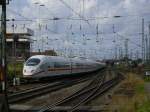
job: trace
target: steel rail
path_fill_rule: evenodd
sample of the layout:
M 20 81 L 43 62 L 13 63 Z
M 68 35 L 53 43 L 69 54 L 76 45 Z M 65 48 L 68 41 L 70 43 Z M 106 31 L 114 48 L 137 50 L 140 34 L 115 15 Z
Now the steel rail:
M 70 112 L 76 111 L 76 107 L 77 108 L 81 105 L 85 105 L 87 103 L 91 101 L 98 96 L 105 94 L 104 93 L 115 85 L 119 83 L 119 79 L 121 79 L 117 77 L 109 81 L 104 83 L 104 84 L 101 85 L 97 88 L 96 89 L 91 95 L 90 97 L 89 95 L 89 97 L 85 99 L 81 102 L 71 108 L 69 111 Z
M 57 106 L 68 106 L 72 105 L 71 109 L 67 111 L 71 112 L 75 111 L 80 105 L 83 105 L 87 103 L 95 98 L 100 95 L 102 95 L 108 90 L 117 84 L 118 84 L 121 79 L 122 75 L 118 75 L 114 78 L 106 82 L 104 82 L 105 80 L 105 75 L 102 75 L 102 77 L 96 77 L 96 79 L 92 79 L 94 80 L 88 85 L 84 88 L 83 88 L 72 95 L 68 97 L 63 100 L 59 101 L 52 105 L 43 107 L 38 112 L 47 112 L 49 110 L 53 111 L 53 108 Z M 71 103 L 73 100 L 73 106 Z M 95 85 L 92 84 L 96 83 L 95 84 Z M 91 84 L 92 86 L 89 85 Z M 75 101 L 76 99 L 76 103 Z
M 65 104 L 67 102 L 73 101 L 72 100 L 77 98 L 77 97 L 81 96 L 86 93 L 88 94 L 96 89 L 94 88 L 97 88 L 97 84 L 100 84 L 101 85 L 103 81 L 102 78 L 103 80 L 105 75 L 103 75 L 99 73 L 92 79 L 92 81 L 91 82 L 81 89 L 68 97 L 64 99 L 59 101 L 52 105 L 46 105 L 41 108 L 40 111 L 37 112 L 43 112 L 52 108 L 59 105 Z M 100 71 L 103 73 L 105 70 Z
M 45 94 L 49 92 L 52 92 L 63 88 L 68 87 L 75 84 L 83 82 L 89 80 L 89 76 L 88 78 L 80 79 L 75 79 L 70 81 L 66 81 L 65 83 L 65 81 L 59 82 L 52 84 L 48 84 L 44 86 L 40 86 L 39 88 L 35 88 L 30 90 L 25 91 L 13 94 L 8 96 L 8 102 L 12 104 L 13 103 L 20 102 L 18 101 L 29 100 L 32 96 L 32 98 L 40 95 Z

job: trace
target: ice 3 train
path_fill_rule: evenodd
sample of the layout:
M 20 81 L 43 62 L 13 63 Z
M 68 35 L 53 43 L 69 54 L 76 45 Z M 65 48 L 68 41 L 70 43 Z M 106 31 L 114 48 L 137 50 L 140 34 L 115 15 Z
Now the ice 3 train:
M 87 59 L 75 58 L 68 58 L 57 56 L 53 56 L 39 55 L 38 55 L 30 57 L 24 64 L 23 71 L 23 76 L 27 78 L 37 78 L 50 77 L 66 75 L 70 75 L 83 73 L 92 72 L 103 68 L 106 66 L 102 63 L 99 63 L 95 61 Z

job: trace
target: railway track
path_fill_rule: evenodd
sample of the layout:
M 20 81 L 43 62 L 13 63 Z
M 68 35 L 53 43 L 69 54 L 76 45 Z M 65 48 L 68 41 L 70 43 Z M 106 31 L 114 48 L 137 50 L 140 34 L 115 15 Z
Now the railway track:
M 30 89 L 27 89 L 27 90 L 15 93 L 8 96 L 8 102 L 11 104 L 19 102 L 26 100 L 30 100 L 30 99 L 38 96 L 41 95 L 51 92 L 67 87 L 71 86 L 72 85 L 86 81 L 90 79 L 90 77 L 86 77 L 88 78 L 80 78 L 69 80 L 62 81 L 54 83 L 53 83 L 42 85 L 38 87 Z
M 22 84 L 18 86 L 12 86 L 8 88 L 9 90 L 8 91 L 8 95 L 16 94 L 19 93 L 30 90 L 44 86 L 45 86 L 49 83 L 38 83 L 34 84 Z M 54 83 L 53 81 L 52 83 Z
M 117 76 L 110 80 L 105 82 L 105 77 L 104 70 L 102 74 L 96 75 L 96 77 L 86 86 L 80 90 L 64 99 L 59 101 L 52 105 L 46 105 L 41 108 L 38 112 L 51 112 L 55 111 L 55 107 L 67 106 L 67 107 L 69 106 L 70 107 L 69 110 L 66 111 L 69 112 L 67 111 L 71 112 L 76 111 L 76 109 L 80 106 L 87 104 L 87 103 L 95 98 L 100 95 L 102 95 L 109 89 L 118 83 L 119 83 L 119 82 L 122 78 L 121 79 L 121 75 L 117 75 Z

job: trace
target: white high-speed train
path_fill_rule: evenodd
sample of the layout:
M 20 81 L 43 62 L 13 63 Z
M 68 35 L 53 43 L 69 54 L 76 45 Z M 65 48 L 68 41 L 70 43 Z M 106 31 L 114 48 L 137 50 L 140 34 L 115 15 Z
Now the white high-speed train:
M 37 55 L 29 58 L 25 63 L 23 69 L 23 76 L 27 78 L 38 78 L 49 77 L 65 75 L 70 75 L 74 74 L 90 72 L 95 71 L 99 69 L 104 68 L 105 65 L 101 63 L 96 62 L 88 59 L 72 58 L 66 58 L 58 56 L 51 56 L 41 55 Z

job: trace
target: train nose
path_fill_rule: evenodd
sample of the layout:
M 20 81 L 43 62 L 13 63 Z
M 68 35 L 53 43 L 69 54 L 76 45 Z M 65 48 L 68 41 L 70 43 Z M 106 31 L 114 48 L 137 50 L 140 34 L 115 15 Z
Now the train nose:
M 28 70 L 24 69 L 24 73 L 30 72 L 31 73 L 32 73 L 36 70 Z
M 36 72 L 35 68 L 31 68 L 25 67 L 23 70 L 23 74 L 27 76 L 34 74 L 35 70 Z
M 26 73 L 26 69 L 24 69 L 23 72 Z

